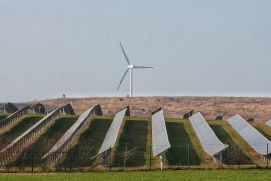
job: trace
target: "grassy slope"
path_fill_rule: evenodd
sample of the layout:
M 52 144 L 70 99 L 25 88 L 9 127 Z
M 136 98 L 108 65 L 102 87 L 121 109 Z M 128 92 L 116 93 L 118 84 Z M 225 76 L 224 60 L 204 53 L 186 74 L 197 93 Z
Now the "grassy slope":
M 69 167 L 70 163 L 70 155 L 72 155 L 72 167 L 78 167 L 91 166 L 93 163 L 93 161 L 90 161 L 90 158 L 96 155 L 98 152 L 100 148 L 104 138 L 111 124 L 112 120 L 105 117 L 105 119 L 98 118 L 96 119 L 91 120 L 91 123 L 90 123 L 88 128 L 82 133 L 77 141 L 77 143 L 73 148 L 69 150 L 69 153 L 64 160 L 62 164 L 63 167 Z
M 0 114 L 0 120 L 1 120 L 7 117 L 9 115 L 7 114 Z
M 167 121 L 166 124 L 169 140 L 171 144 L 172 147 L 167 151 L 166 155 L 168 162 L 169 165 L 199 165 L 201 164 L 201 160 L 199 156 L 196 152 L 193 146 L 190 138 L 188 134 L 185 129 L 184 121 L 180 122 L 181 121 Z M 189 154 L 188 152 L 189 149 Z
M 41 158 L 61 137 L 68 129 L 71 125 L 72 126 L 76 119 L 76 117 L 74 116 L 62 116 L 58 118 L 57 117 L 55 124 L 50 127 L 47 131 L 46 133 L 39 137 L 37 141 L 30 146 L 26 151 L 21 154 L 17 160 L 13 163 L 10 165 L 17 164 L 15 165 L 20 165 L 20 163 L 23 163 L 24 167 L 26 165 L 31 165 L 32 157 L 32 150 L 33 152 L 34 165 L 40 165 L 42 162 Z
M 261 159 L 260 155 L 258 155 L 242 137 L 225 121 L 209 121 L 210 125 L 215 125 L 217 124 L 223 126 L 223 128 L 231 138 L 233 142 L 237 144 L 244 154 L 248 156 L 247 157 L 251 159 L 254 164 L 262 165 L 261 164 L 263 163 Z
M 261 133 L 268 139 L 271 141 L 271 127 L 268 126 L 268 125 L 261 123 L 252 123 L 253 126 Z
M 119 141 L 118 145 L 116 149 L 115 156 L 113 163 L 113 165 L 119 167 L 123 166 L 124 162 L 124 156 L 125 152 L 131 152 L 135 151 L 136 152 L 132 154 L 131 158 L 127 160 L 126 166 L 130 166 L 135 167 L 144 166 L 146 161 L 144 156 L 147 150 L 146 143 L 147 145 L 147 140 L 148 122 L 145 120 L 126 120 L 125 123 L 123 131 L 119 139 Z
M 214 163 L 212 158 L 206 153 L 202 147 L 200 142 L 189 120 L 183 119 L 181 119 L 182 123 L 184 124 L 184 128 L 188 135 L 192 145 L 191 146 L 195 151 L 198 156 L 200 157 L 201 161 L 201 166 L 205 166 L 209 167 L 210 166 L 215 166 L 215 163 Z
M 240 157 L 240 161 L 242 165 L 250 164 L 249 165 L 253 164 L 253 162 L 244 152 L 238 144 L 234 141 L 226 130 L 221 122 L 215 121 L 210 121 L 209 124 L 221 142 L 225 144 L 231 145 L 232 149 L 234 144 L 235 146 L 236 144 L 235 152 L 236 150 L 236 155 L 238 155 L 238 160 Z M 222 153 L 223 163 L 233 165 L 237 165 L 238 163 L 238 162 L 235 158 L 232 150 L 225 149 Z M 230 157 L 229 155 L 230 153 Z
M 20 122 L 9 131 L 0 136 L 1 145 L 0 147 L 1 149 L 3 148 L 12 141 L 19 136 L 30 127 L 36 123 L 39 120 L 44 116 L 41 115 L 33 115 L 25 117 Z
M 28 180 L 39 180 L 43 181 L 52 180 L 50 181 L 57 180 L 94 180 L 92 181 L 99 180 L 109 180 L 116 181 L 129 180 L 133 181 L 142 180 L 155 180 L 153 181 L 162 180 L 189 180 L 194 181 L 202 180 L 215 181 L 219 180 L 223 181 L 234 180 L 243 181 L 261 180 L 266 181 L 270 179 L 271 175 L 270 170 L 182 170 L 178 171 L 174 171 L 154 172 L 115 172 L 85 173 L 68 173 L 54 174 L 20 175 L 21 174 L 13 175 L 0 175 L 0 179 L 8 181 L 11 180 L 23 180 L 21 181 Z

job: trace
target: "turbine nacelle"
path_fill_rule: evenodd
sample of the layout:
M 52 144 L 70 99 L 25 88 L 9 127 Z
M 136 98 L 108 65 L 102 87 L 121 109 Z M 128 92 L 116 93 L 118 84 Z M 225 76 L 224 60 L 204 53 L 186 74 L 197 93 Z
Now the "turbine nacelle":
M 134 65 L 128 65 L 128 69 L 133 69 L 134 67 Z

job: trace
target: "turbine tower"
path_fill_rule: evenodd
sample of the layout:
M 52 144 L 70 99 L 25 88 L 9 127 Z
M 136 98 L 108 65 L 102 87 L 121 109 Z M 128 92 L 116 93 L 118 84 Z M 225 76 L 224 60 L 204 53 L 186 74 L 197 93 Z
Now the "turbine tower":
M 118 86 L 117 91 L 118 91 L 124 79 L 128 72 L 130 73 L 130 92 L 129 96 L 132 97 L 133 95 L 133 69 L 145 69 L 152 68 L 154 67 L 143 66 L 139 66 L 131 64 L 129 59 L 120 41 L 120 46 L 124 55 L 126 61 L 128 65 L 128 66 Z

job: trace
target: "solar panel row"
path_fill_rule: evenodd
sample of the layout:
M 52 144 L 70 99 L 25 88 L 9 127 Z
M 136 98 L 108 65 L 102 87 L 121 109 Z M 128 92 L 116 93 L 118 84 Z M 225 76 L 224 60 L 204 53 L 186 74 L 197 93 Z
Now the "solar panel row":
M 243 139 L 258 153 L 262 155 L 266 155 L 270 153 L 271 153 L 271 142 L 266 138 L 251 125 L 244 119 L 239 115 L 237 114 L 229 119 L 228 121 L 230 124 Z M 267 153 L 267 144 L 269 146 L 269 150 Z

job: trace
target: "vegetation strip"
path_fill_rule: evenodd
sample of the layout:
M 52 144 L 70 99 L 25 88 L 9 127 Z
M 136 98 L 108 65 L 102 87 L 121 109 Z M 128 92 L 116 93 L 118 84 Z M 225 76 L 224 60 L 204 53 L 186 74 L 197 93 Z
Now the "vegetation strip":
M 122 181 L 126 180 L 130 181 L 145 180 L 155 180 L 153 181 L 162 180 L 185 180 L 196 181 L 200 180 L 217 181 L 217 180 L 224 181 L 232 180 L 245 181 L 261 180 L 265 181 L 270 179 L 271 175 L 270 170 L 261 170 L 253 169 L 255 170 L 247 169 L 242 170 L 189 170 L 171 171 L 155 172 L 157 171 L 151 172 L 114 172 L 108 173 L 110 172 L 86 173 L 67 173 L 45 174 L 36 174 L 32 175 L 20 174 L 8 174 L 0 175 L 0 179 L 5 181 L 14 180 L 22 180 L 20 181 L 28 180 L 33 181 L 37 180 L 44 181 L 51 180 L 49 181 L 68 180 L 73 180 L 77 181 L 84 180 L 101 180 Z

